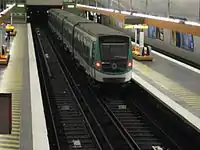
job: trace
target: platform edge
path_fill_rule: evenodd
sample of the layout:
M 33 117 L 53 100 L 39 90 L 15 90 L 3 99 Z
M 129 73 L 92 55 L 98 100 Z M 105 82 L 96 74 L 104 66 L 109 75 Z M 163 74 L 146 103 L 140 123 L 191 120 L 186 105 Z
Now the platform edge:
M 166 106 L 176 114 L 182 118 L 187 122 L 199 132 L 200 132 L 200 118 L 199 118 L 180 105 L 164 94 L 152 85 L 147 82 L 140 77 L 136 74 L 133 71 L 132 75 L 132 79 L 140 85 L 152 95 L 156 97 L 158 101 L 160 101 L 162 103 Z
M 30 82 L 30 93 L 31 101 L 32 121 L 32 128 L 33 150 L 48 150 L 50 149 L 49 146 L 48 134 L 46 125 L 46 121 L 44 111 L 42 98 L 40 84 L 37 66 L 35 52 L 33 41 L 32 32 L 30 23 L 27 24 L 28 36 L 28 40 L 29 60 L 29 64 L 30 72 L 29 70 Z

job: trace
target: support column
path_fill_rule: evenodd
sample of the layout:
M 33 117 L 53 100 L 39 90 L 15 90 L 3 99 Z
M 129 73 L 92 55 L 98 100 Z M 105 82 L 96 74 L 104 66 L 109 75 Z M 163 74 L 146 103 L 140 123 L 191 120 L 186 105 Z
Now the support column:
M 143 29 L 139 29 L 140 31 L 139 44 L 140 50 L 140 54 L 141 56 L 144 46 L 144 33 Z
M 137 44 L 137 30 L 139 29 L 135 28 L 135 44 Z
M 199 9 L 198 8 L 199 13 L 199 21 L 200 19 L 200 0 L 198 1 L 199 5 L 199 8 L 198 6 Z
M 171 0 L 168 0 L 168 8 L 167 17 L 171 16 L 170 15 L 171 2 Z
M 11 13 L 11 19 L 10 24 L 13 25 L 13 13 Z
M 94 13 L 94 18 L 93 19 L 96 23 L 97 21 L 97 13 Z
M 0 52 L 2 55 L 2 52 L 3 48 L 2 50 L 4 43 L 5 45 L 5 28 L 2 24 L 0 27 L 0 48 L 1 48 Z
M 133 4 L 132 0 L 130 0 L 130 10 L 132 13 L 133 9 Z
M 148 9 L 148 0 L 146 0 L 145 11 L 147 15 Z
M 86 17 L 89 21 L 89 12 L 87 10 L 86 15 Z
M 140 39 L 139 43 L 140 47 L 144 47 L 144 33 L 143 29 L 138 29 L 140 30 L 140 34 L 139 41 Z

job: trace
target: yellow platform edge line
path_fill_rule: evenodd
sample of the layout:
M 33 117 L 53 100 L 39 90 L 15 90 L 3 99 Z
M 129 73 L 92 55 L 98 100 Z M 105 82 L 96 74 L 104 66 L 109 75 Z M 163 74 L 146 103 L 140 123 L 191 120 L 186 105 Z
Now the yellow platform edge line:
M 1 143 L 0 141 L 0 148 L 1 146 L 6 147 L 12 147 L 19 148 L 20 147 L 19 144 L 14 144 L 8 143 L 10 144 L 5 143 Z
M 0 150 L 19 150 L 19 148 L 6 148 L 0 147 Z
M 167 88 L 167 92 L 168 92 L 175 96 L 180 98 L 181 100 L 182 101 L 196 108 L 200 108 L 200 96 L 199 96 L 192 92 L 186 89 L 177 83 L 173 82 L 172 80 L 165 76 L 157 72 L 156 72 L 147 66 L 141 63 L 136 61 L 136 63 L 135 63 L 138 67 L 139 68 L 135 70 L 139 70 L 139 72 L 146 76 L 148 73 L 148 76 L 151 76 L 151 78 L 156 79 L 152 81 L 159 86 L 161 86 L 161 88 Z M 163 87 L 159 84 L 161 83 L 159 79 L 163 81 L 164 78 L 164 83 L 162 81 L 162 83 L 165 86 Z
M 5 142 L 9 143 L 18 144 L 20 143 L 19 140 L 8 139 L 4 139 L 0 138 L 0 143 Z

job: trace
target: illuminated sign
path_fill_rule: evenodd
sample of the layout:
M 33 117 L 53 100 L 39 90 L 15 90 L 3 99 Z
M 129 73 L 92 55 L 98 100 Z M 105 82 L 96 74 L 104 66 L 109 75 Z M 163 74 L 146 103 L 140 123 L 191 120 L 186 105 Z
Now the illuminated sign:
M 130 29 L 134 28 L 134 25 L 129 24 L 125 24 L 124 27 L 126 29 Z
M 124 27 L 126 29 L 133 29 L 131 28 L 140 29 L 148 29 L 148 26 L 146 25 L 140 25 L 142 24 L 137 25 L 125 24 Z
M 76 6 L 72 5 L 69 5 L 66 7 L 70 8 L 74 8 Z
M 18 4 L 17 7 L 23 8 L 24 6 L 24 4 Z

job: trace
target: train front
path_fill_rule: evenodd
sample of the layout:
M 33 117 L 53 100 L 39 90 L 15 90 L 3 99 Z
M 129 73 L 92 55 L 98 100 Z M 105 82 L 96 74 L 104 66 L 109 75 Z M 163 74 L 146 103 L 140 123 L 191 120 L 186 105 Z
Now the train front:
M 96 55 L 96 63 L 95 65 L 97 70 L 95 72 L 96 80 L 100 82 L 109 83 L 126 83 L 130 81 L 132 77 L 132 56 L 131 43 L 131 39 L 127 36 L 119 36 L 114 35 L 116 36 L 103 36 L 99 37 L 99 40 L 97 46 L 99 47 L 97 48 L 99 51 L 99 55 Z

